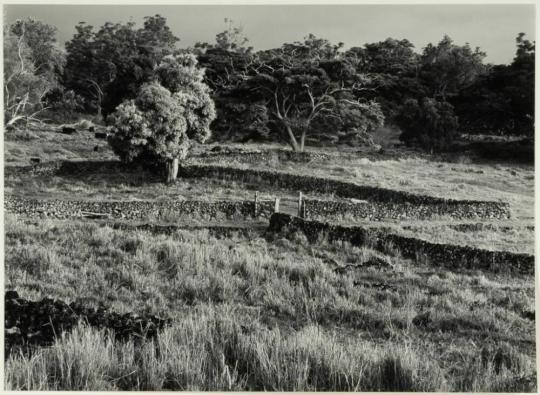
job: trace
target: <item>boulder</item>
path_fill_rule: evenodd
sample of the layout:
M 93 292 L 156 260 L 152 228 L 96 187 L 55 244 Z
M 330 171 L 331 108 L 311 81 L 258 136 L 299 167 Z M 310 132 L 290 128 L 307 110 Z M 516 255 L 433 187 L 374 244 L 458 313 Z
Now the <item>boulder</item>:
M 63 126 L 61 129 L 61 133 L 70 135 L 76 133 L 77 131 L 74 127 L 68 126 Z

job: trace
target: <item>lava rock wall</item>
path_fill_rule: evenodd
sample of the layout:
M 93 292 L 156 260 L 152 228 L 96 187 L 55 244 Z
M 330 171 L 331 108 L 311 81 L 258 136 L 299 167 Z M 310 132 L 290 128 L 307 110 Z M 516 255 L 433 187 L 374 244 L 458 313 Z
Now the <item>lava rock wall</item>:
M 233 149 L 229 147 L 223 147 L 216 146 L 212 150 L 202 153 L 193 159 L 198 159 L 203 158 L 206 160 L 237 160 L 243 163 L 254 163 L 269 162 L 275 160 L 281 161 L 298 162 L 324 161 L 332 158 L 332 156 L 321 152 L 296 152 L 289 150 L 282 149 L 250 150 L 245 150 Z
M 132 220 L 136 219 L 165 218 L 169 216 L 182 215 L 197 216 L 207 218 L 255 218 L 255 201 L 221 201 L 215 202 L 193 201 L 127 201 L 123 202 L 117 201 L 75 201 L 53 200 L 40 200 L 19 198 L 5 195 L 4 205 L 7 212 L 28 216 L 36 216 L 63 219 L 73 217 L 83 217 L 83 213 L 92 213 L 101 214 L 109 218 L 118 218 Z M 257 203 L 257 216 L 269 217 L 273 212 L 273 202 L 262 201 Z
M 358 204 L 330 201 L 311 201 L 306 204 L 306 216 L 352 215 L 362 218 L 376 219 L 381 218 L 432 218 L 436 216 L 449 216 L 457 219 L 472 218 L 506 219 L 510 217 L 510 207 L 508 203 L 492 201 L 458 200 L 415 194 L 408 192 L 346 182 L 335 179 L 293 174 L 284 172 L 208 165 L 189 165 L 181 168 L 180 173 L 182 177 L 203 177 L 223 179 L 254 183 L 261 183 L 273 186 L 297 191 L 323 193 L 330 193 L 343 198 L 351 198 L 369 201 L 365 204 Z
M 343 198 L 350 198 L 367 201 L 363 203 L 356 203 L 316 200 L 306 200 L 305 208 L 307 218 L 349 217 L 376 220 L 387 218 L 398 219 L 431 219 L 437 217 L 450 217 L 454 219 L 507 219 L 511 216 L 509 203 L 494 201 L 459 200 L 415 194 L 409 192 L 353 183 L 330 178 L 317 177 L 270 170 L 248 169 L 226 166 L 195 164 L 183 165 L 179 170 L 179 176 L 189 178 L 213 178 L 267 185 L 297 191 L 333 194 Z M 39 175 L 54 174 L 83 174 L 87 172 L 108 172 L 134 170 L 133 166 L 128 166 L 116 161 L 94 162 L 80 162 L 58 161 L 23 167 L 5 167 L 6 176 L 17 171 Z
M 305 234 L 308 240 L 313 243 L 326 239 L 331 241 L 340 240 L 348 241 L 357 246 L 367 245 L 371 247 L 384 252 L 389 245 L 398 249 L 404 258 L 452 268 L 482 269 L 497 272 L 511 272 L 525 274 L 534 274 L 534 264 L 535 260 L 533 255 L 508 252 L 504 251 L 492 251 L 466 246 L 435 243 L 416 238 L 398 235 L 385 230 L 363 227 L 345 227 L 317 221 L 308 221 L 282 213 L 275 213 L 270 219 L 269 230 L 273 232 L 283 232 L 287 233 L 299 231 Z
M 304 199 L 305 219 L 365 219 L 376 221 L 387 219 L 414 219 L 425 220 L 446 217 L 454 219 L 473 219 L 477 218 L 490 219 L 501 219 L 509 217 L 509 209 L 507 204 L 496 202 L 461 201 L 457 203 L 453 202 L 445 202 L 429 204 L 420 204 L 385 202 L 370 202 L 352 203 L 336 201 Z

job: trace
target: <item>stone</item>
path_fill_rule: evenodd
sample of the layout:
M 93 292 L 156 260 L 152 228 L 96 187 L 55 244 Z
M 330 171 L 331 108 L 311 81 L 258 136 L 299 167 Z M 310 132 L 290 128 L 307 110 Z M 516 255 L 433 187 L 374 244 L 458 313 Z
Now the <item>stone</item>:
M 61 129 L 61 133 L 70 135 L 76 133 L 77 131 L 74 127 L 68 126 L 63 126 Z

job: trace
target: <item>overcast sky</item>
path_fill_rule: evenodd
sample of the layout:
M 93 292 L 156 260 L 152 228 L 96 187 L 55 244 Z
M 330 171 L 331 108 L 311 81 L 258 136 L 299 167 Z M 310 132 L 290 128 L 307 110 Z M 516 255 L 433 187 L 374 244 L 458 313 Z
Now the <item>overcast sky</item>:
M 198 41 L 213 42 L 216 34 L 225 29 L 224 18 L 228 17 L 244 28 L 244 32 L 254 49 L 265 49 L 279 46 L 283 43 L 300 40 L 310 32 L 334 42 L 344 42 L 346 48 L 383 40 L 388 37 L 409 39 L 419 52 L 429 42 L 437 43 L 446 33 L 458 44 L 470 43 L 474 47 L 478 46 L 487 53 L 486 61 L 492 63 L 510 63 L 515 53 L 515 38 L 519 32 L 524 32 L 533 40 L 535 32 L 535 14 L 534 5 L 358 5 L 106 5 L 4 5 L 4 20 L 8 22 L 31 16 L 58 27 L 58 39 L 62 43 L 71 38 L 75 31 L 74 26 L 82 20 L 98 28 L 105 22 L 125 22 L 132 20 L 141 26 L 144 16 L 159 14 L 166 17 L 173 32 L 181 39 L 180 46 L 187 47 Z

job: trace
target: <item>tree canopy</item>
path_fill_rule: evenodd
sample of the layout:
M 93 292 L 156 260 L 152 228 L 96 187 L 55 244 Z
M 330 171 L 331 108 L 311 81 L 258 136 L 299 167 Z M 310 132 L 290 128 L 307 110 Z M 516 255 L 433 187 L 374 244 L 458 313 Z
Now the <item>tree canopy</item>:
M 167 181 L 171 182 L 176 178 L 179 161 L 186 157 L 192 141 L 205 142 L 211 135 L 209 126 L 215 116 L 214 106 L 203 80 L 202 72 L 197 66 L 196 56 L 188 54 L 165 56 L 156 69 L 151 82 L 143 84 L 139 89 L 135 99 L 128 99 L 121 103 L 109 117 L 112 132 L 109 142 L 115 153 L 125 162 L 150 159 L 165 164 L 167 171 Z
M 5 30 L 4 89 L 6 122 L 15 123 L 38 114 L 44 109 L 59 112 L 82 112 L 96 114 L 105 120 L 122 105 L 127 112 L 127 102 L 138 99 L 143 86 L 148 90 L 157 83 L 197 116 L 185 118 L 187 136 L 209 135 L 211 129 L 215 140 L 259 140 L 287 142 L 294 150 L 303 150 L 306 144 L 326 144 L 331 143 L 364 144 L 382 123 L 400 125 L 404 131 L 403 140 L 410 144 L 417 143 L 425 148 L 433 141 L 435 149 L 442 149 L 433 136 L 428 139 L 411 138 L 404 123 L 414 121 L 404 113 L 407 109 L 416 113 L 418 119 L 442 113 L 450 126 L 454 116 L 459 122 L 460 132 L 475 133 L 532 134 L 534 127 L 534 76 L 535 44 L 520 33 L 516 39 L 516 55 L 510 65 L 492 65 L 483 63 L 486 55 L 480 48 L 457 44 L 448 36 L 419 50 L 406 38 L 390 38 L 345 49 L 343 43 L 335 43 L 309 33 L 302 41 L 287 42 L 273 49 L 254 50 L 242 28 L 226 17 L 224 30 L 216 34 L 214 43 L 199 42 L 191 48 L 178 48 L 179 41 L 161 15 L 145 17 L 141 27 L 133 23 L 106 23 L 96 28 L 81 21 L 75 28 L 76 32 L 63 51 L 57 45 L 55 27 L 30 18 L 14 22 Z M 443 133 L 446 145 L 458 133 Z
M 166 19 L 159 15 L 145 18 L 144 26 L 139 29 L 135 29 L 135 23 L 131 22 L 125 24 L 115 23 L 107 23 L 97 30 L 83 22 L 76 26 L 77 34 L 66 44 L 67 60 L 64 75 L 64 84 L 67 89 L 73 89 L 85 99 L 85 109 L 90 112 L 106 115 L 112 112 L 120 102 L 127 98 L 134 98 L 140 86 L 151 78 L 154 69 L 164 56 L 170 55 L 177 50 L 176 44 L 179 39 L 173 35 L 166 23 Z

